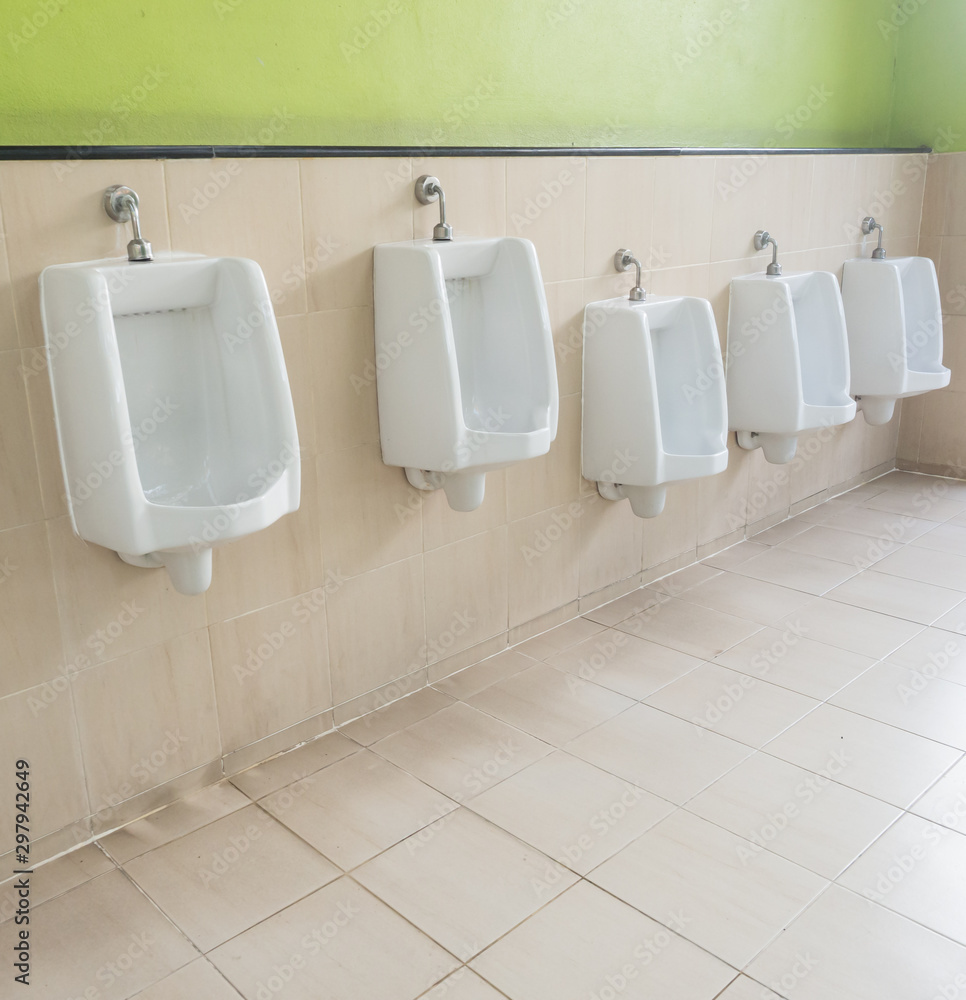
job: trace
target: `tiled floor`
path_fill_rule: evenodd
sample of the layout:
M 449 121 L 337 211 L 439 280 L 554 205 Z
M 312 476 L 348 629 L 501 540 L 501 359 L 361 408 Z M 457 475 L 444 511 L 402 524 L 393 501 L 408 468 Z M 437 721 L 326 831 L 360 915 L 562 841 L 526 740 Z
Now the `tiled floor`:
M 414 1000 L 419 997 L 459 1000 L 918 1000 L 966 995 L 966 486 L 895 472 L 675 575 L 453 676 L 376 714 L 215 786 L 37 871 L 34 888 L 32 997 L 164 1000 Z M 13 952 L 10 886 L 0 888 L 0 955 Z M 15 996 L 5 971 L 0 996 Z

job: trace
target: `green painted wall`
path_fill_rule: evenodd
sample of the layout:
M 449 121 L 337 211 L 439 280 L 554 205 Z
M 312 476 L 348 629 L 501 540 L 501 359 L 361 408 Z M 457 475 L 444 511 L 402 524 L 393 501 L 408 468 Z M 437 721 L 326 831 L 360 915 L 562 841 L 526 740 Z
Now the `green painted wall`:
M 900 145 L 925 143 L 941 152 L 966 150 L 966 73 L 963 68 L 966 51 L 966 4 L 961 0 L 906 0 L 907 11 L 896 17 L 894 24 L 887 24 L 883 30 L 890 31 L 894 26 L 897 42 L 896 97 L 890 141 Z
M 0 15 L 0 144 L 237 144 L 854 146 L 887 144 L 890 135 L 894 65 L 899 34 L 878 31 L 875 23 L 893 9 L 891 0 L 341 0 L 3 0 Z M 901 134 L 917 144 L 912 127 Z

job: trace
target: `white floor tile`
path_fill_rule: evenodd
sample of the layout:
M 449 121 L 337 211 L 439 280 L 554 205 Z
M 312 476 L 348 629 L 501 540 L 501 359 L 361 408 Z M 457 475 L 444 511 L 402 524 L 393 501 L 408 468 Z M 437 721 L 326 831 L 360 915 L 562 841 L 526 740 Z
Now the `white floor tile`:
M 961 996 L 963 987 L 956 984 L 966 973 L 966 949 L 952 941 L 848 890 L 833 885 L 746 968 L 746 974 L 797 1000 L 871 1000 L 944 997 L 943 989 L 952 990 L 949 996 Z
M 278 996 L 288 1000 L 378 998 L 382 1000 L 413 1000 L 457 968 L 458 961 L 357 883 L 345 877 L 299 901 L 211 952 L 208 957 L 247 1000 Z
M 713 663 L 706 663 L 646 699 L 646 703 L 722 735 L 754 747 L 760 747 L 819 705 L 818 701 L 779 686 Z
M 954 684 L 939 677 L 929 678 L 901 666 L 885 662 L 875 665 L 833 697 L 830 703 L 840 707 L 961 750 L 966 750 L 966 686 Z
M 833 768 L 838 782 L 905 809 L 959 759 L 960 751 L 831 705 L 822 705 L 764 747 L 768 753 L 816 773 L 829 773 Z
M 567 752 L 677 804 L 683 803 L 750 754 L 751 748 L 646 705 L 639 705 L 578 738 L 566 747 Z
M 838 879 L 838 883 L 854 891 L 957 941 L 966 945 L 966 836 L 916 816 L 905 815 L 895 824 Z
M 962 833 L 966 833 L 966 756 L 958 762 L 910 808 L 912 812 Z
M 391 849 L 355 871 L 354 878 L 457 957 L 465 962 L 578 880 L 575 875 L 546 856 L 464 808 L 438 821 L 434 826 Z
M 778 627 L 786 627 L 794 623 L 808 638 L 876 659 L 884 658 L 921 631 L 921 625 L 826 599 L 818 599 L 786 617 Z
M 582 679 L 589 680 L 634 699 L 643 699 L 660 688 L 676 680 L 702 663 L 703 659 L 661 644 L 637 637 L 616 629 L 607 629 L 592 638 L 548 659 L 550 665 Z
M 791 616 L 791 625 L 782 629 L 767 628 L 715 657 L 715 662 L 819 700 L 825 700 L 861 674 L 876 661 L 872 658 L 815 641 L 807 637 L 805 627 Z
M 471 962 L 471 966 L 513 1000 L 583 1000 L 610 996 L 636 1000 L 712 1000 L 734 977 L 737 971 L 653 920 L 584 881 L 559 897 Z
M 670 913 L 678 916 L 682 935 L 735 967 L 742 968 L 827 886 L 827 880 L 770 852 L 754 850 L 750 842 L 681 809 L 668 817 L 589 875 L 589 880 L 658 920 L 666 921 Z
M 580 874 L 584 874 L 614 854 L 671 812 L 675 806 L 649 792 L 562 751 L 556 751 L 472 800 L 468 807 L 505 830 Z
M 755 852 L 766 849 L 827 878 L 835 878 L 892 823 L 903 813 L 897 808 L 835 782 L 829 774 L 816 774 L 763 753 L 758 753 L 740 764 L 690 801 L 686 809 L 752 842 Z

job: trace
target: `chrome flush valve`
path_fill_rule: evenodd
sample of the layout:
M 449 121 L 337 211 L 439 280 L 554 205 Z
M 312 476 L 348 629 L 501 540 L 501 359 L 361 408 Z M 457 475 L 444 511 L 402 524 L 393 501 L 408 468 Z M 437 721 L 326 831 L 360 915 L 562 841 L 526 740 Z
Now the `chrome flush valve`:
M 628 249 L 620 249 L 616 253 L 614 259 L 615 269 L 619 272 L 626 272 L 632 265 L 636 267 L 636 278 L 635 285 L 630 291 L 628 297 L 631 302 L 642 302 L 646 300 L 646 292 L 642 286 L 642 264 Z
M 883 243 L 884 230 L 882 226 L 876 222 L 874 218 L 870 216 L 863 219 L 862 226 L 862 232 L 866 235 L 871 235 L 874 231 L 878 230 L 878 244 L 872 253 L 872 259 L 885 260 L 887 255 Z
M 781 276 L 782 272 L 782 266 L 777 262 L 778 245 L 774 238 L 766 230 L 760 230 L 755 233 L 754 240 L 755 249 L 759 251 L 765 249 L 770 243 L 773 247 L 772 256 L 772 260 L 766 268 L 766 275 L 771 276 Z
M 115 222 L 131 221 L 133 230 L 133 238 L 127 245 L 128 259 L 133 262 L 147 262 L 153 259 L 151 244 L 141 237 L 138 209 L 139 201 L 137 193 L 125 185 L 115 185 L 106 190 L 104 196 L 104 206 L 107 213 Z
M 415 194 L 418 201 L 422 204 L 429 204 L 438 199 L 440 206 L 440 222 L 434 227 L 433 234 L 434 241 L 450 241 L 453 237 L 452 226 L 447 223 L 446 216 L 445 196 L 439 181 L 435 176 L 423 175 L 417 179 L 415 186 Z

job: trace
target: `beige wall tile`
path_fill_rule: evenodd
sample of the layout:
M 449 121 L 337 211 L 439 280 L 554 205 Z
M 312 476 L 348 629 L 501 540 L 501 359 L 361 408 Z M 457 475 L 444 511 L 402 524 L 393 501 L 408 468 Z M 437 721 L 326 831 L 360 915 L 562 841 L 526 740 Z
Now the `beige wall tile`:
M 172 245 L 177 251 L 189 251 L 212 256 L 237 256 L 253 259 L 261 266 L 277 315 L 305 313 L 306 301 L 298 162 L 293 159 L 258 158 L 236 159 L 174 160 L 164 162 Z
M 21 358 L 37 467 L 45 517 L 54 517 L 68 513 L 63 473 L 61 465 L 46 358 L 42 348 L 31 348 L 21 351 Z
M 330 595 L 327 602 L 327 614 L 333 699 L 337 705 L 424 666 L 426 662 L 426 630 L 424 614 L 423 558 L 416 556 L 372 571 L 348 580 Z
M 893 169 L 893 157 L 886 154 L 861 154 L 856 156 L 856 168 L 853 177 L 851 223 L 855 228 L 846 230 L 850 238 L 844 242 L 854 242 L 855 238 L 852 234 L 858 230 L 864 217 L 871 215 L 884 225 L 888 234 L 890 219 L 896 198 L 892 191 Z M 861 238 L 860 229 L 857 235 Z
M 714 191 L 715 158 L 702 156 L 659 157 L 655 170 L 655 193 L 653 223 L 651 240 L 654 257 L 662 262 L 663 266 L 674 267 L 708 262 L 710 252 Z
M 640 573 L 642 568 L 642 551 L 643 521 L 631 511 L 629 502 L 608 502 L 596 494 L 591 494 L 580 501 L 583 509 L 579 525 L 579 594 L 583 596 L 596 592 L 609 585 Z
M 966 153 L 955 153 L 942 156 L 938 159 L 944 161 L 947 172 L 946 176 L 944 206 L 944 223 L 943 234 L 947 235 L 966 236 L 966 175 Z
M 807 245 L 812 247 L 833 246 L 854 242 L 857 237 L 852 235 L 858 228 L 860 220 L 853 219 L 852 202 L 853 179 L 856 167 L 856 156 L 852 154 L 835 155 L 817 155 L 813 157 L 813 169 L 808 228 Z
M 39 687 L 0 699 L 0 752 L 6 764 L 8 792 L 0 802 L 0 822 L 9 835 L 4 847 L 13 846 L 14 813 L 13 774 L 15 761 L 24 759 L 30 764 L 31 802 L 31 837 L 33 841 L 84 819 L 90 812 L 75 718 L 69 691 L 63 689 L 53 697 L 46 697 Z
M 582 379 L 583 312 L 588 300 L 585 294 L 584 282 L 580 280 L 550 283 L 544 286 L 553 333 L 559 395 L 564 396 L 581 391 Z
M 964 397 L 961 393 L 933 392 L 924 395 L 922 423 L 919 450 L 919 462 L 924 465 L 948 467 L 950 475 L 961 476 L 966 468 L 966 442 L 963 438 Z
M 761 156 L 745 157 L 726 156 L 716 158 L 712 238 L 710 260 L 717 261 L 743 258 L 754 254 L 753 235 L 759 229 L 767 229 L 775 237 L 783 251 L 802 249 L 808 245 L 810 199 L 812 176 L 812 158 L 808 156 Z
M 124 800 L 217 758 L 220 751 L 207 631 L 200 630 L 96 666 L 77 674 L 73 689 L 90 796 L 94 811 Z
M 13 291 L 10 274 L 7 246 L 3 226 L 2 214 L 0 214 L 0 351 L 13 350 L 19 346 Z
M 585 197 L 586 161 L 580 157 L 554 157 L 512 157 L 507 160 L 507 235 L 528 239 L 535 245 L 543 279 L 548 282 L 580 278 L 583 274 L 584 257 L 583 240 L 585 217 Z
M 697 539 L 700 484 L 706 480 L 696 480 L 688 483 L 671 484 L 668 488 L 665 510 L 656 518 L 642 520 L 643 532 L 643 569 L 660 565 L 680 555 L 693 555 L 696 549 Z
M 747 497 L 750 467 L 746 452 L 738 447 L 734 434 L 728 433 L 729 460 L 727 469 L 718 475 L 701 479 L 698 486 L 698 545 L 705 544 L 729 534 L 747 522 Z
M 184 596 L 174 590 L 166 571 L 136 568 L 122 562 L 115 552 L 81 539 L 74 535 L 68 518 L 57 518 L 46 522 L 64 641 L 64 653 L 68 663 L 82 669 L 92 663 L 103 662 L 205 626 L 205 598 Z
M 21 347 L 43 345 L 37 282 L 42 268 L 53 264 L 126 256 L 126 246 L 132 235 L 130 224 L 114 223 L 103 210 L 103 191 L 108 187 L 121 182 L 133 188 L 139 195 L 142 232 L 157 251 L 170 247 L 162 162 L 150 160 L 75 160 L 66 163 L 47 161 L 10 161 L 0 167 L 0 193 Z
M 920 236 L 940 236 L 946 233 L 946 213 L 947 191 L 950 169 L 953 165 L 953 157 L 949 155 L 935 155 L 928 158 Z
M 322 712 L 332 706 L 329 677 L 324 590 L 320 589 L 211 627 L 210 637 L 219 725 L 223 752 L 232 751 Z
M 413 191 L 416 178 L 425 174 L 438 177 L 446 198 L 447 220 L 452 226 L 455 238 L 468 237 L 502 237 L 506 231 L 506 160 L 501 157 L 427 157 L 411 160 L 411 180 L 408 185 L 413 214 L 413 230 L 415 239 L 431 239 L 433 228 L 439 220 L 439 202 L 424 206 L 416 200 Z
M 36 524 L 0 532 L 0 664 L 0 697 L 30 688 L 59 675 L 63 669 L 63 656 L 52 565 L 44 524 Z
M 325 455 L 363 445 L 379 445 L 379 433 L 376 395 L 376 360 L 374 352 L 373 314 L 370 306 L 309 315 L 308 322 L 306 360 L 309 368 L 308 376 L 314 387 L 315 435 L 318 454 Z
M 954 315 L 966 315 L 966 236 L 947 236 L 942 239 L 941 257 L 938 276 L 944 312 Z
M 925 154 L 906 154 L 893 157 L 893 167 L 891 189 L 895 197 L 894 205 L 887 207 L 889 223 L 886 233 L 891 240 L 897 237 L 918 237 L 921 227 L 928 158 Z
M 900 415 L 901 419 L 898 439 L 897 458 L 907 462 L 918 463 L 919 449 L 925 395 L 920 395 L 902 400 Z
M 301 463 L 301 501 L 299 510 L 285 516 L 266 529 L 214 549 L 213 583 L 205 595 L 209 622 L 222 621 L 314 589 L 324 583 L 321 553 L 316 465 L 312 460 Z
M 507 528 L 504 526 L 428 552 L 424 557 L 427 643 L 429 647 L 429 663 L 434 663 L 451 654 L 507 630 L 508 613 L 507 594 Z
M 379 447 L 366 445 L 319 459 L 320 507 L 323 558 L 326 567 L 346 576 L 352 576 L 418 553 L 421 548 L 421 493 L 409 485 L 402 468 L 383 465 Z
M 0 351 L 0 469 L 5 470 L 0 477 L 0 529 L 12 527 L 41 519 L 43 515 L 40 490 L 29 416 L 24 376 L 21 371 L 21 354 L 18 350 Z
M 560 397 L 557 436 L 546 455 L 510 466 L 506 471 L 508 518 L 514 520 L 575 500 L 578 495 L 579 479 L 581 411 L 580 398 L 574 395 Z
M 580 502 L 576 501 L 511 523 L 508 536 L 509 622 L 511 629 L 575 600 L 578 596 L 579 538 L 579 520 L 583 512 Z
M 506 470 L 497 470 L 486 473 L 484 500 L 480 507 L 471 512 L 456 512 L 450 507 L 442 490 L 420 492 L 416 500 L 420 501 L 423 529 L 423 547 L 426 552 L 438 547 L 502 525 L 507 523 L 506 484 Z M 412 496 L 409 498 L 410 506 L 415 502 Z
M 318 158 L 300 160 L 305 259 L 319 261 L 307 278 L 308 307 L 311 312 L 372 305 L 372 247 L 376 244 L 413 239 L 413 190 L 409 180 L 398 177 L 398 161 L 379 158 Z
M 586 224 L 584 250 L 584 275 L 611 275 L 614 271 L 614 255 L 618 249 L 630 249 L 646 268 L 660 266 L 652 261 L 651 233 L 652 225 L 655 165 L 656 160 L 650 157 L 588 157 L 587 165 Z

